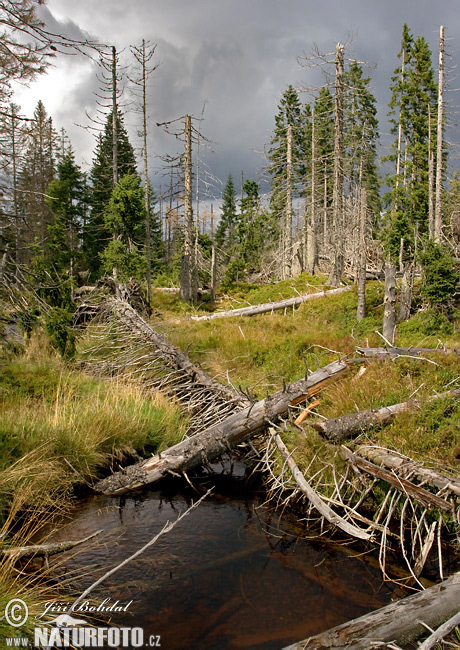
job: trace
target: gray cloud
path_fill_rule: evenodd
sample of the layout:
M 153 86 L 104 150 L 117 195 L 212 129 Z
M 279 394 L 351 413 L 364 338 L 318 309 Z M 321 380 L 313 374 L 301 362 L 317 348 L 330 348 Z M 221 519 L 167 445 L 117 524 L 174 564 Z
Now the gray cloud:
M 146 38 L 157 45 L 157 60 L 162 63 L 151 79 L 149 90 L 151 123 L 150 150 L 155 155 L 179 150 L 179 143 L 156 127 L 154 123 L 177 118 L 187 113 L 200 117 L 203 104 L 207 99 L 203 133 L 217 143 L 214 154 L 203 152 L 207 163 L 224 182 L 229 172 L 238 180 L 242 170 L 246 177 L 256 177 L 264 164 L 263 147 L 269 140 L 279 99 L 288 85 L 309 86 L 319 84 L 318 71 L 300 67 L 296 57 L 311 53 L 313 43 L 317 43 L 320 50 L 332 52 L 337 41 L 346 42 L 352 34 L 356 36 L 349 47 L 349 56 L 375 64 L 377 68 L 369 71 L 378 103 L 382 135 L 388 132 L 386 117 L 391 76 L 396 65 L 403 23 L 407 22 L 413 34 L 425 36 L 434 52 L 433 65 L 437 65 L 437 43 L 440 23 L 445 25 L 451 64 L 456 64 L 460 22 L 457 0 L 446 0 L 436 5 L 430 0 L 349 0 L 345 2 L 337 0 L 212 0 L 134 0 L 128 8 L 122 0 L 99 0 L 96 6 L 91 0 L 50 0 L 42 15 L 50 29 L 76 38 L 89 37 L 115 45 L 121 50 Z M 77 57 L 61 57 L 53 74 L 62 69 L 67 71 L 68 86 L 57 88 L 62 100 L 53 99 L 53 119 L 69 131 L 75 148 L 88 162 L 93 141 L 72 125 L 84 121 L 85 110 L 93 111 L 97 83 L 94 66 L 85 64 Z M 135 143 L 135 115 L 127 114 L 126 121 Z M 158 159 L 154 157 L 154 167 L 159 168 Z M 452 94 L 450 101 L 455 105 L 456 98 Z M 301 99 L 310 100 L 306 93 Z

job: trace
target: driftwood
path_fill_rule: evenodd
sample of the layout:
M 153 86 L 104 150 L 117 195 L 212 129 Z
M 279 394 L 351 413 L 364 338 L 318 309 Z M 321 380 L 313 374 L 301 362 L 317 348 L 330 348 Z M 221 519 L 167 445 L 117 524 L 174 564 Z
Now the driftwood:
M 201 316 L 192 316 L 191 319 L 199 321 L 240 316 L 252 316 L 296 306 L 314 299 L 342 293 L 351 289 L 351 285 L 326 291 L 299 296 L 279 301 L 250 306 Z
M 417 408 L 421 406 L 422 400 L 411 400 L 377 409 L 371 409 L 326 420 L 312 424 L 313 427 L 322 435 L 332 442 L 337 443 L 347 438 L 352 438 L 360 435 L 363 431 L 375 426 L 380 426 L 385 424 L 392 420 L 395 415 L 408 410 Z M 424 402 L 428 402 L 439 398 L 450 397 L 460 397 L 460 389 L 453 390 L 431 396 L 425 399 Z
M 410 476 L 427 485 L 436 489 L 455 494 L 456 496 L 460 496 L 460 480 L 448 477 L 433 470 L 422 466 L 416 463 L 411 459 L 405 456 L 397 455 L 379 447 L 362 445 L 355 451 L 361 456 L 372 462 L 383 466 L 392 471 L 396 471 L 398 475 L 404 478 Z
M 11 557 L 17 560 L 24 558 L 28 558 L 37 556 L 46 557 L 60 553 L 71 549 L 88 541 L 103 531 L 99 530 L 84 538 L 74 541 L 68 541 L 49 543 L 43 544 L 9 548 L 1 551 L 3 557 Z
M 453 505 L 448 501 L 411 482 L 406 479 L 400 477 L 389 471 L 362 458 L 345 447 L 342 447 L 342 454 L 346 460 L 356 467 L 372 475 L 389 483 L 395 487 L 426 507 L 439 509 L 443 511 L 452 511 Z
M 185 440 L 143 462 L 129 467 L 95 484 L 96 491 L 108 494 L 120 494 L 157 481 L 169 474 L 176 474 L 204 464 L 212 460 L 231 448 L 248 439 L 289 410 L 290 406 L 297 404 L 321 390 L 332 380 L 343 374 L 347 369 L 347 363 L 343 361 L 336 361 L 314 372 L 307 378 L 294 383 L 275 394 L 257 402 L 231 415 L 224 420 Z
M 347 648 L 347 650 L 370 650 L 392 642 L 402 646 L 417 640 L 426 634 L 426 628 L 422 622 L 432 628 L 436 628 L 458 612 L 460 600 L 460 574 L 457 573 L 441 583 L 370 613 L 321 633 L 303 641 L 291 645 L 284 650 L 328 650 L 332 648 Z
M 428 354 L 439 353 L 460 355 L 460 349 L 456 348 L 452 349 L 436 348 L 418 348 L 412 347 L 408 348 L 388 346 L 388 347 L 373 348 L 361 347 L 357 347 L 356 350 L 365 357 L 382 359 L 391 358 L 402 356 L 420 357 Z
M 309 484 L 295 462 L 279 435 L 275 433 L 274 440 L 280 452 L 285 459 L 293 477 L 303 494 L 305 494 L 314 507 L 328 522 L 342 530 L 350 536 L 363 540 L 370 540 L 371 534 L 364 530 L 355 526 L 341 517 L 336 513 L 324 502 L 316 491 Z

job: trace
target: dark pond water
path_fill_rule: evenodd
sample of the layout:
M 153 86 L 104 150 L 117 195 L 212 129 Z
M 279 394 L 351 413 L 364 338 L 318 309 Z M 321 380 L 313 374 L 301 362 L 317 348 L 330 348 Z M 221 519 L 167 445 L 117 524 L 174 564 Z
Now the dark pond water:
M 213 475 L 199 481 L 200 489 L 214 486 L 213 493 L 196 509 L 143 554 L 104 582 L 91 596 L 97 605 L 107 598 L 124 606 L 131 601 L 127 613 L 99 614 L 100 625 L 141 626 L 145 635 L 161 635 L 161 647 L 167 650 L 188 648 L 200 650 L 228 648 L 277 649 L 386 604 L 391 598 L 390 588 L 382 583 L 378 570 L 359 558 L 353 557 L 339 546 L 305 539 L 306 533 L 293 518 L 279 516 L 270 506 L 263 505 L 264 494 L 248 481 L 244 474 L 244 467 L 238 466 L 239 476 L 227 477 Z M 199 496 L 179 481 L 159 491 L 154 489 L 123 498 L 93 497 L 78 505 L 72 515 L 72 523 L 55 538 L 79 538 L 99 529 L 104 529 L 97 546 L 86 547 L 55 571 L 68 579 L 72 573 L 87 569 L 88 575 L 72 583 L 76 592 L 81 591 L 111 567 L 119 563 L 151 539 L 168 520 L 173 520 Z

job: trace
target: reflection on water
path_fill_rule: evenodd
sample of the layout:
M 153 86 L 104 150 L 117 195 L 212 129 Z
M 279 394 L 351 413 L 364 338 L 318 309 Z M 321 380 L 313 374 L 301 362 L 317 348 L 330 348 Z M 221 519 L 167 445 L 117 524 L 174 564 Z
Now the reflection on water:
M 381 606 L 390 600 L 390 589 L 381 583 L 378 571 L 359 560 L 343 553 L 339 547 L 298 538 L 299 526 L 262 505 L 263 496 L 243 476 L 226 478 L 212 476 L 199 484 L 206 488 L 214 484 L 213 493 L 195 510 L 143 554 L 104 582 L 92 596 L 98 603 L 108 598 L 123 605 L 132 600 L 127 612 L 112 614 L 112 625 L 142 626 L 146 635 L 161 635 L 162 649 L 279 648 Z M 81 538 L 100 528 L 105 529 L 98 544 L 65 561 L 65 574 L 89 568 L 89 575 L 79 580 L 77 591 L 82 590 L 107 570 L 120 562 L 150 540 L 168 520 L 174 520 L 198 495 L 178 482 L 160 491 L 148 490 L 126 497 L 93 497 L 78 506 L 73 514 L 70 528 L 60 533 L 61 538 Z M 105 613 L 99 616 L 105 626 L 109 621 L 109 615 Z

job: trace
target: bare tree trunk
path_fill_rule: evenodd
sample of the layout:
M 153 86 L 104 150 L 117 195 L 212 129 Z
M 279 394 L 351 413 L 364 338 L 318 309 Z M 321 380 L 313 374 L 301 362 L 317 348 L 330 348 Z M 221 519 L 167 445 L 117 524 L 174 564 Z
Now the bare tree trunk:
M 394 341 L 396 322 L 395 310 L 396 300 L 396 270 L 391 261 L 387 260 L 385 264 L 385 276 L 384 299 L 383 335 L 392 345 Z
M 398 315 L 398 322 L 402 322 L 408 320 L 411 313 L 411 308 L 413 287 L 414 265 L 411 261 L 411 263 L 406 263 L 403 268 L 403 274 L 400 295 L 400 301 Z
M 292 146 L 293 142 L 292 125 L 288 123 L 287 128 L 287 150 L 286 173 L 286 192 L 285 215 L 283 231 L 283 262 L 282 275 L 283 279 L 289 278 L 291 274 L 291 268 L 292 262 L 291 258 L 292 240 L 292 219 L 293 215 L 292 206 L 292 185 L 293 169 Z
M 334 256 L 333 265 L 329 279 L 329 284 L 336 287 L 340 284 L 344 268 L 344 255 L 343 226 L 344 221 L 343 208 L 343 84 L 344 62 L 344 46 L 338 42 L 336 49 L 336 72 L 335 95 L 335 141 L 334 174 L 333 213 L 333 238 Z
M 112 156 L 113 178 L 113 186 L 115 187 L 118 182 L 118 144 L 117 121 L 118 114 L 117 97 L 117 60 L 116 47 L 112 46 L 112 51 Z
M 358 295 L 357 318 L 358 322 L 364 319 L 366 315 L 366 299 L 365 295 L 366 283 L 366 224 L 367 202 L 367 192 L 363 187 L 360 193 L 360 224 L 359 247 L 358 285 Z
M 437 125 L 437 148 L 436 171 L 436 183 L 435 214 L 434 237 L 437 242 L 440 242 L 442 231 L 442 195 L 443 149 L 443 96 L 444 74 L 444 27 L 440 26 L 439 60 L 438 104 Z
M 315 117 L 313 108 L 312 119 L 312 136 L 311 145 L 312 149 L 311 158 L 311 211 L 309 216 L 307 210 L 305 216 L 306 222 L 305 226 L 306 230 L 305 270 L 310 274 L 314 274 L 316 269 L 317 261 L 316 214 L 316 148 Z
M 434 155 L 432 149 L 432 139 L 431 116 L 431 108 L 428 102 L 428 111 L 429 115 L 428 130 L 428 229 L 429 239 L 433 239 L 434 235 Z
M 193 242 L 193 218 L 192 195 L 192 152 L 191 119 L 189 115 L 185 115 L 185 148 L 184 205 L 184 216 L 185 220 L 184 229 L 184 245 L 181 268 L 181 278 L 180 295 L 183 300 L 189 301 L 195 298 L 193 287 L 194 266 L 193 261 L 194 257 Z

